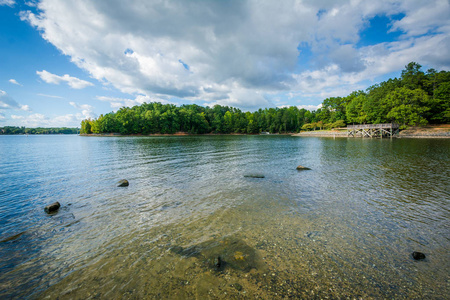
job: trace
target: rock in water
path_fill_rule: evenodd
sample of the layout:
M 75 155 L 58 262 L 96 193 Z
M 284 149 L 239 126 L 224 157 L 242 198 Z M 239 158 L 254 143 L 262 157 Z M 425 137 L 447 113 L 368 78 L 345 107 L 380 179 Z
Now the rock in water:
M 426 258 L 425 254 L 422 254 L 424 253 L 414 251 L 412 254 L 412 257 L 416 260 L 422 260 Z
M 55 203 L 48 205 L 44 208 L 44 210 L 47 214 L 48 213 L 56 212 L 60 207 L 61 206 L 59 202 L 55 202 Z
M 231 285 L 238 291 L 241 291 L 243 287 L 239 283 L 235 283 Z
M 124 187 L 129 186 L 129 182 L 125 179 L 123 179 L 118 182 L 118 187 Z
M 253 178 L 264 178 L 266 177 L 262 174 L 245 174 L 244 177 Z
M 222 265 L 222 261 L 220 256 L 219 256 L 215 258 L 214 259 L 214 267 L 219 270 L 220 269 Z
M 312 170 L 310 168 L 299 165 L 299 167 L 298 165 L 296 169 L 299 170 Z

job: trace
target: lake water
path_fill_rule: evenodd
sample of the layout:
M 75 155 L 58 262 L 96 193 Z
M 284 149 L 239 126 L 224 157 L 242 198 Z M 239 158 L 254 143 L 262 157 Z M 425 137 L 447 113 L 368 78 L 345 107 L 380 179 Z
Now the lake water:
M 309 138 L 282 136 L 102 137 L 58 136 L 0 136 L 0 298 L 122 299 L 153 298 L 183 299 L 196 298 L 250 299 L 305 298 L 414 298 L 443 299 L 449 296 L 450 229 L 450 139 L 383 139 Z M 47 215 L 43 208 L 57 200 L 63 205 L 56 214 Z M 425 252 L 426 260 L 416 261 L 410 256 L 413 251 Z M 119 179 L 129 179 L 129 187 L 116 187 Z M 296 171 L 298 164 L 310 167 L 309 171 Z M 243 177 L 258 173 L 265 178 Z

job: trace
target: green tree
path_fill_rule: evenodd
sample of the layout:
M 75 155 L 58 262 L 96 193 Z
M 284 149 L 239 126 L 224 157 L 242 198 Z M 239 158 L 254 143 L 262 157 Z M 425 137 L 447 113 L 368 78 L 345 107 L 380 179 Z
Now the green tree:
M 397 123 L 402 124 L 402 128 L 404 128 L 408 125 L 424 125 L 429 122 L 424 117 L 424 113 L 430 109 L 426 106 L 429 101 L 429 97 L 423 90 L 419 89 L 411 90 L 404 87 L 396 89 L 387 95 L 386 99 L 384 101 L 384 105 L 390 108 L 387 118 Z
M 420 88 L 423 88 L 425 78 L 425 74 L 421 71 L 421 65 L 415 62 L 410 62 L 409 64 L 405 66 L 405 68 L 402 72 L 401 77 L 404 88 L 405 87 L 412 90 Z
M 348 105 L 346 111 L 346 118 L 349 122 L 354 123 L 361 123 L 359 124 L 366 123 L 366 122 L 368 118 L 367 114 L 364 110 L 364 105 L 366 101 L 366 97 L 365 94 L 361 94 L 358 96 L 353 98 L 349 104 Z

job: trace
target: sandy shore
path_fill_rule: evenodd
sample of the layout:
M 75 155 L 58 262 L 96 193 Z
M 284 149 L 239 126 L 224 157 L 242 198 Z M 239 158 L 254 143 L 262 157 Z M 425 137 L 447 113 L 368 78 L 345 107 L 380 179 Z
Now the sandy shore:
M 422 127 L 411 127 L 400 132 L 397 138 L 450 138 L 450 124 L 443 124 L 439 125 L 430 125 Z M 297 133 L 291 136 L 298 136 L 305 137 L 309 136 L 316 137 L 347 137 L 347 130 L 343 128 L 338 130 L 320 130 L 304 132 Z
M 318 130 L 314 131 L 302 132 L 291 135 L 293 136 L 298 136 L 305 137 L 309 136 L 314 137 L 347 137 L 347 131 L 345 130 Z
M 399 135 L 400 138 L 450 138 L 450 124 L 443 124 L 439 125 L 432 125 L 421 127 L 411 127 L 407 129 L 401 131 Z

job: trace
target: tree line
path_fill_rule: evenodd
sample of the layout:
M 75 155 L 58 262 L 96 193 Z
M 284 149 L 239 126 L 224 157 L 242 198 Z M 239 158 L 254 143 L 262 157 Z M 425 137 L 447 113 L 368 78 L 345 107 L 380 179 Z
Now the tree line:
M 384 82 L 370 86 L 366 91 L 355 91 L 345 97 L 331 97 L 324 100 L 321 108 L 314 111 L 292 107 L 260 109 L 254 112 L 244 112 L 236 108 L 225 106 L 204 107 L 193 104 L 177 106 L 172 104 L 150 103 L 145 103 L 139 106 L 121 108 L 117 111 L 102 115 L 95 119 L 86 119 L 81 122 L 81 133 L 87 134 L 94 133 L 149 134 L 159 133 L 168 134 L 183 132 L 196 134 L 213 133 L 246 133 L 251 134 L 263 132 L 279 133 L 290 132 L 297 132 L 301 130 L 330 129 L 345 126 L 352 123 L 369 124 L 394 122 L 400 124 L 402 128 L 412 125 L 418 125 L 450 123 L 450 72 L 430 69 L 425 73 L 421 70 L 422 66 L 412 61 L 403 70 L 400 78 L 390 79 Z
M 65 127 L 59 128 L 40 128 L 42 127 L 35 128 L 31 128 L 12 126 L 6 126 L 4 127 L 0 127 L 0 135 L 24 134 L 76 134 L 79 132 L 79 128 L 69 128 Z

